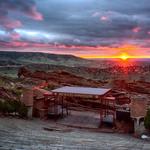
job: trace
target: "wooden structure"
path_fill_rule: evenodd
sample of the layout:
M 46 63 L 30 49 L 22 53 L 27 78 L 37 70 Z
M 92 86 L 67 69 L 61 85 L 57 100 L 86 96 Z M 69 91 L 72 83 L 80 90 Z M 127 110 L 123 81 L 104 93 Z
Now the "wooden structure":
M 61 105 L 62 109 L 62 116 L 64 113 L 64 108 L 66 109 L 67 115 L 68 113 L 68 105 L 66 99 L 68 97 L 77 97 L 88 98 L 92 98 L 94 102 L 94 100 L 99 100 L 100 106 L 99 110 L 100 112 L 100 123 L 102 123 L 103 122 L 105 117 L 109 115 L 112 115 L 113 117 L 113 123 L 115 119 L 115 99 L 111 97 L 106 97 L 111 91 L 111 89 L 99 88 L 80 87 L 75 87 L 65 86 L 51 91 L 54 97 L 54 102 L 53 102 L 55 106 L 57 105 Z M 47 100 L 48 99 L 48 95 L 46 95 Z

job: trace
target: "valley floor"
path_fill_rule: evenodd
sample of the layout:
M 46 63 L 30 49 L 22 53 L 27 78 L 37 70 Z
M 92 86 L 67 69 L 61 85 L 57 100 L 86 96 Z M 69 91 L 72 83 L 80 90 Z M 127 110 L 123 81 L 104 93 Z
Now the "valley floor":
M 125 135 L 112 133 L 108 133 L 92 132 L 76 129 L 70 128 L 63 126 L 51 121 L 44 121 L 36 119 L 32 120 L 26 120 L 7 118 L 0 118 L 0 150 L 149 150 L 150 148 L 150 143 L 134 138 L 129 135 Z M 53 129 L 58 129 L 56 130 L 44 130 L 44 128 Z

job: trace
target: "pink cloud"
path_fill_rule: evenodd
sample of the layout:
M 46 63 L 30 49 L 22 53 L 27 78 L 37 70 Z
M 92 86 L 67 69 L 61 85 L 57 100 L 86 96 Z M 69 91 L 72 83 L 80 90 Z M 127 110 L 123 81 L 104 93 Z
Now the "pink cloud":
M 28 17 L 29 18 L 39 21 L 43 20 L 43 17 L 41 13 L 39 12 L 38 11 L 36 7 L 36 3 L 32 0 L 28 1 L 30 0 L 20 0 L 19 4 L 18 5 L 18 0 L 8 1 L 6 0 L 2 2 L 2 5 L 0 1 L 0 26 L 4 27 L 6 29 L 10 29 L 8 30 L 18 28 L 22 26 L 22 24 L 21 20 L 15 19 L 15 15 L 12 20 L 12 18 L 11 18 L 9 14 L 11 14 L 13 12 L 21 13 L 23 15 Z
M 29 17 L 33 18 L 34 20 L 38 20 L 39 21 L 43 20 L 43 15 L 37 11 L 35 6 L 34 6 L 30 9 L 32 10 L 28 12 Z
M 109 20 L 108 19 L 108 17 L 106 16 L 102 16 L 101 15 L 100 20 L 105 21 Z
M 11 33 L 10 32 L 10 36 L 12 40 L 19 40 L 20 38 L 20 34 L 19 34 L 15 32 Z
M 22 23 L 18 20 L 8 20 L 4 22 L 4 26 L 9 29 L 12 29 L 17 28 L 22 26 Z
M 132 29 L 132 32 L 137 33 L 141 31 L 141 27 L 136 27 Z

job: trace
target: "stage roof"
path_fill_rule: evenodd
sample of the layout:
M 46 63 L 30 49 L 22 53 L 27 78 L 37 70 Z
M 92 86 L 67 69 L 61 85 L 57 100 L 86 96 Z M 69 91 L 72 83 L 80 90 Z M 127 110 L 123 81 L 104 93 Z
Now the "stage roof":
M 109 92 L 111 89 L 102 88 L 98 88 L 84 87 L 75 87 L 66 86 L 59 88 L 51 91 L 54 93 L 58 93 L 67 94 L 76 94 L 87 95 L 102 96 Z

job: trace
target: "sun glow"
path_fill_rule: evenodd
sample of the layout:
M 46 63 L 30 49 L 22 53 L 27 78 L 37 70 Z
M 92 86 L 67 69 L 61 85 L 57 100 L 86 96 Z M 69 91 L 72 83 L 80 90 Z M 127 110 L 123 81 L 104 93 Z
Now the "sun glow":
M 124 53 L 121 55 L 120 54 L 120 58 L 125 61 L 126 60 L 130 58 L 128 54 Z
M 149 55 L 145 53 L 149 50 L 148 48 L 144 48 L 139 46 L 129 44 L 125 44 L 121 46 L 116 48 L 115 46 L 115 48 L 103 47 L 98 47 L 96 50 L 96 51 L 100 50 L 104 51 L 108 51 L 107 55 L 102 55 L 104 54 L 99 55 L 95 54 L 89 55 L 90 54 L 79 55 L 79 57 L 81 57 L 89 59 L 89 58 L 92 59 L 106 59 L 104 58 L 109 59 L 119 59 L 123 61 L 127 61 L 129 59 L 150 59 L 150 55 Z M 144 51 L 146 52 L 142 52 L 141 49 Z M 117 53 L 112 53 L 112 52 L 116 52 Z

